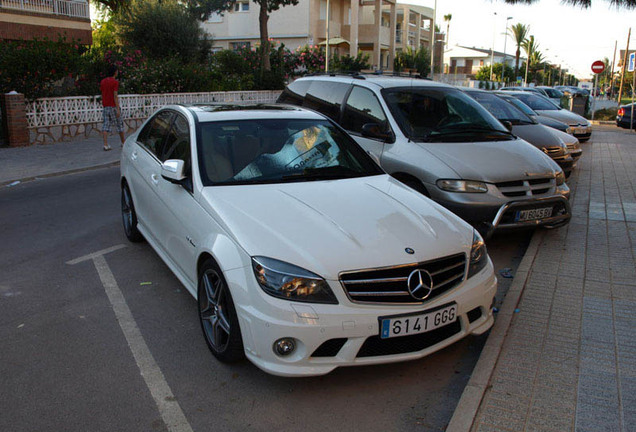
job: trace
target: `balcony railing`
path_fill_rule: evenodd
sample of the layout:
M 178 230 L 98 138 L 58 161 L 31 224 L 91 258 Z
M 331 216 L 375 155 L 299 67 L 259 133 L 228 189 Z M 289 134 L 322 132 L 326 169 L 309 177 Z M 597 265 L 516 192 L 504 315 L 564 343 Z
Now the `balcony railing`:
M 34 12 L 62 16 L 82 18 L 90 18 L 89 11 L 89 6 L 87 1 L 49 0 L 0 0 L 0 8 L 20 10 L 30 12 Z

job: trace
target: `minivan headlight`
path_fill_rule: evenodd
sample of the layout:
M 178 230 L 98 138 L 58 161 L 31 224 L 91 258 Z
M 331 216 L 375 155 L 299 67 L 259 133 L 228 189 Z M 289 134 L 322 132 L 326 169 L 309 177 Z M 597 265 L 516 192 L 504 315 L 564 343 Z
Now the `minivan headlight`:
M 473 241 L 471 249 L 468 274 L 468 278 L 469 278 L 481 271 L 486 265 L 488 261 L 487 249 L 484 241 L 480 234 L 475 230 L 473 232 Z
M 564 184 L 566 179 L 564 174 L 563 171 L 559 171 L 556 176 L 555 178 L 556 182 L 556 186 L 560 186 Z
M 477 181 L 464 180 L 448 179 L 441 179 L 436 182 L 437 186 L 444 191 L 453 192 L 481 193 L 486 193 L 488 190 L 486 183 Z
M 252 267 L 257 281 L 261 288 L 268 294 L 275 297 L 291 301 L 334 304 L 339 304 L 331 289 L 325 280 L 321 277 L 309 271 L 294 265 L 274 259 L 260 256 L 252 257 Z
M 567 133 L 571 135 L 573 134 L 573 129 L 571 127 L 567 127 L 566 132 Z

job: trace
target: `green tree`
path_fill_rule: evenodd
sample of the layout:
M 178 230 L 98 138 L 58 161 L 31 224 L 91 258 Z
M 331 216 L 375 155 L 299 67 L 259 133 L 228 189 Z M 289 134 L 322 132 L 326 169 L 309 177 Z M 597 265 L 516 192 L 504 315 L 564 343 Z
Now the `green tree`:
M 452 14 L 446 14 L 448 15 L 444 15 L 443 19 L 447 24 L 446 40 L 446 44 L 448 47 L 449 35 L 449 30 L 450 22 L 452 18 Z
M 476 79 L 480 81 L 490 81 L 490 65 L 484 66 L 479 69 L 476 75 Z M 514 69 L 506 64 L 504 71 L 504 82 L 511 82 L 515 80 Z M 502 63 L 495 63 L 493 66 L 493 74 L 498 80 L 501 76 L 502 72 Z
M 178 58 L 185 63 L 205 59 L 210 49 L 211 45 L 205 33 L 200 27 L 198 22 L 194 20 L 185 6 L 176 0 L 170 0 L 156 1 L 150 0 L 148 1 L 137 1 L 128 8 L 113 15 L 112 19 L 117 28 L 118 35 L 125 45 L 134 49 L 140 49 L 148 58 L 157 59 Z
M 518 76 L 519 70 L 519 64 L 520 58 L 521 48 L 527 37 L 529 30 L 529 26 L 519 23 L 511 26 L 511 31 L 516 44 L 515 65 L 515 77 Z
M 261 71 L 271 71 L 270 52 L 270 42 L 268 34 L 268 26 L 269 14 L 285 6 L 292 5 L 297 5 L 299 0 L 251 0 L 260 7 L 259 14 L 260 46 Z M 231 10 L 234 6 L 237 0 L 186 0 L 189 9 L 194 12 L 199 19 L 204 20 L 208 18 L 213 12 L 222 13 Z

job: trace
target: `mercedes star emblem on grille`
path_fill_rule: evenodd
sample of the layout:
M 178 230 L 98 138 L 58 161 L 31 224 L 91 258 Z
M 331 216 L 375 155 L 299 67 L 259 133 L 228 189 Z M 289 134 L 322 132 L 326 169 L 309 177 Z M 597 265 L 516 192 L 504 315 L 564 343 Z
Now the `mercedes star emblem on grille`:
M 417 300 L 423 300 L 430 296 L 433 289 L 433 280 L 431 274 L 427 271 L 423 269 L 415 269 L 409 276 L 407 282 L 409 292 L 412 297 Z

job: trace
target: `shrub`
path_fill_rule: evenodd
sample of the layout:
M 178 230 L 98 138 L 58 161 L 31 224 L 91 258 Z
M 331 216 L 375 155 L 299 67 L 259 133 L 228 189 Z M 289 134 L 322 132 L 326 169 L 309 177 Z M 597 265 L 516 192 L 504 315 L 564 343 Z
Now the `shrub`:
M 81 61 L 81 54 L 84 48 L 74 41 L 67 42 L 64 37 L 55 42 L 48 39 L 29 41 L 3 41 L 0 45 L 0 91 L 4 93 L 14 90 L 24 94 L 27 99 L 50 96 L 57 96 L 62 93 L 61 86 L 63 79 L 67 78 L 73 81 L 80 71 Z
M 409 47 L 406 51 L 401 51 L 396 54 L 394 61 L 394 71 L 400 72 L 406 69 L 414 69 L 423 77 L 429 76 L 430 68 L 430 64 L 431 60 L 429 51 L 426 47 L 422 47 L 416 51 Z
M 298 48 L 295 53 L 296 57 L 296 61 L 297 71 L 303 71 L 309 73 L 321 72 L 324 71 L 325 65 L 325 53 L 317 46 L 312 46 L 307 45 Z
M 330 70 L 346 72 L 358 72 L 364 69 L 369 69 L 370 67 L 368 62 L 369 58 L 369 54 L 364 54 L 359 51 L 356 57 L 352 57 L 347 54 L 339 57 L 336 53 L 332 58 L 330 64 Z

